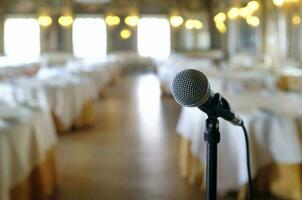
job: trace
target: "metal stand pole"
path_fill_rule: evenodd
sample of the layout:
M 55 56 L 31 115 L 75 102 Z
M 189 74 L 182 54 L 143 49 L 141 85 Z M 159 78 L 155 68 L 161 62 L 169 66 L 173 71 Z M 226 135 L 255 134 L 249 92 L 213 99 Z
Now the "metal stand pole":
M 219 126 L 219 122 L 217 118 L 213 118 L 209 117 L 206 121 L 206 130 L 204 134 L 204 139 L 207 143 L 207 148 L 206 169 L 206 200 L 216 200 L 217 186 L 217 144 L 219 143 L 220 139 Z

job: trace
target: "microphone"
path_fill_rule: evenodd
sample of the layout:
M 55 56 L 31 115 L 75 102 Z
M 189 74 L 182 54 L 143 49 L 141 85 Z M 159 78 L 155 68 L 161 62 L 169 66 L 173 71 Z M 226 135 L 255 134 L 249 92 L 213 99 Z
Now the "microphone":
M 206 76 L 201 72 L 197 70 L 191 69 L 187 69 L 178 73 L 175 77 L 172 84 L 172 94 L 174 98 L 177 103 L 183 106 L 190 107 L 197 107 L 208 115 L 209 118 L 216 118 L 220 117 L 236 125 L 240 126 L 244 123 L 236 114 L 232 112 L 231 108 L 227 100 L 222 96 L 218 93 L 214 93 L 211 91 L 209 82 Z

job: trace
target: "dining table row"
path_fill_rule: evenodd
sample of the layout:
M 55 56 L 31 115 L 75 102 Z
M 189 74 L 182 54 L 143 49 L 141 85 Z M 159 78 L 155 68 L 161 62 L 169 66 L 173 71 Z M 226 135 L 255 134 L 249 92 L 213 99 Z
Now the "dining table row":
M 110 85 L 115 83 L 123 73 L 129 70 L 130 63 L 143 63 L 151 67 L 153 63 L 150 59 L 140 57 L 127 53 L 120 53 L 118 54 L 110 55 L 103 59 L 83 59 L 69 58 L 64 61 L 53 62 L 45 67 L 45 62 L 37 61 L 13 61 L 7 58 L 0 58 L 0 89 L 1 93 L 0 98 L 0 200 L 17 200 L 48 199 L 54 196 L 57 190 L 56 151 L 58 143 L 58 136 L 71 133 L 75 129 L 81 129 L 92 126 L 96 123 L 95 114 L 95 103 L 101 99 L 106 97 L 106 91 Z M 124 61 L 128 59 L 128 63 Z
M 229 101 L 233 110 L 241 116 L 249 133 L 250 147 L 250 156 L 254 191 L 257 195 L 270 194 L 282 199 L 302 199 L 302 68 L 288 64 L 283 66 L 267 66 L 254 58 L 241 55 L 228 62 L 214 62 L 210 57 L 199 57 L 188 55 L 175 55 L 157 66 L 157 73 L 162 86 L 162 95 L 170 95 L 171 85 L 176 74 L 182 70 L 190 68 L 201 71 L 207 76 L 212 91 L 220 93 Z M 205 177 L 206 145 L 204 141 L 205 121 L 208 116 L 197 108 L 182 107 L 177 125 L 175 129 L 180 138 L 180 153 L 179 157 L 180 175 L 188 180 L 189 184 L 198 185 L 205 191 Z M 237 192 L 239 199 L 246 199 L 248 176 L 247 172 L 245 139 L 241 128 L 223 120 L 219 120 L 220 124 L 221 141 L 218 145 L 218 195 L 224 195 L 230 192 Z

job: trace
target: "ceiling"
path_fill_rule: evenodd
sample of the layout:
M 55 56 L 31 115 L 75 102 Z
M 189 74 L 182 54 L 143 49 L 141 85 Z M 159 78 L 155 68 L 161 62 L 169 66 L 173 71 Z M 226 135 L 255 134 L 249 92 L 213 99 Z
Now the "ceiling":
M 197 12 L 208 10 L 209 6 L 213 0 L 0 0 L 0 8 L 4 9 L 8 13 L 12 12 L 15 13 L 35 13 L 41 9 L 41 8 L 51 10 L 49 11 L 64 9 L 68 8 L 72 10 L 76 13 L 103 13 L 109 10 L 116 10 L 122 12 L 130 8 L 137 8 L 140 13 L 147 14 L 152 13 L 165 14 L 169 12 L 173 8 L 177 8 L 181 10 Z

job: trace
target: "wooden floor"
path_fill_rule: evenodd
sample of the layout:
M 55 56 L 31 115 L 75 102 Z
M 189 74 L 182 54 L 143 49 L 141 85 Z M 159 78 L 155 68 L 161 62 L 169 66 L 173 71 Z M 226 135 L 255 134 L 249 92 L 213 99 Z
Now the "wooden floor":
M 178 199 L 201 199 L 201 193 L 198 188 L 188 185 L 186 181 L 179 177 L 178 160 L 179 141 L 175 130 L 179 109 L 172 98 L 160 98 L 160 84 L 153 73 L 122 77 L 114 85 L 109 87 L 106 97 L 97 102 L 96 108 L 97 116 L 97 123 L 95 127 L 89 130 L 74 132 L 61 137 L 59 142 L 58 165 L 59 188 L 58 199 L 63 200 L 97 200 L 102 199 L 106 200 L 123 199 L 129 200 L 134 199 L 142 200 L 153 199 Z

